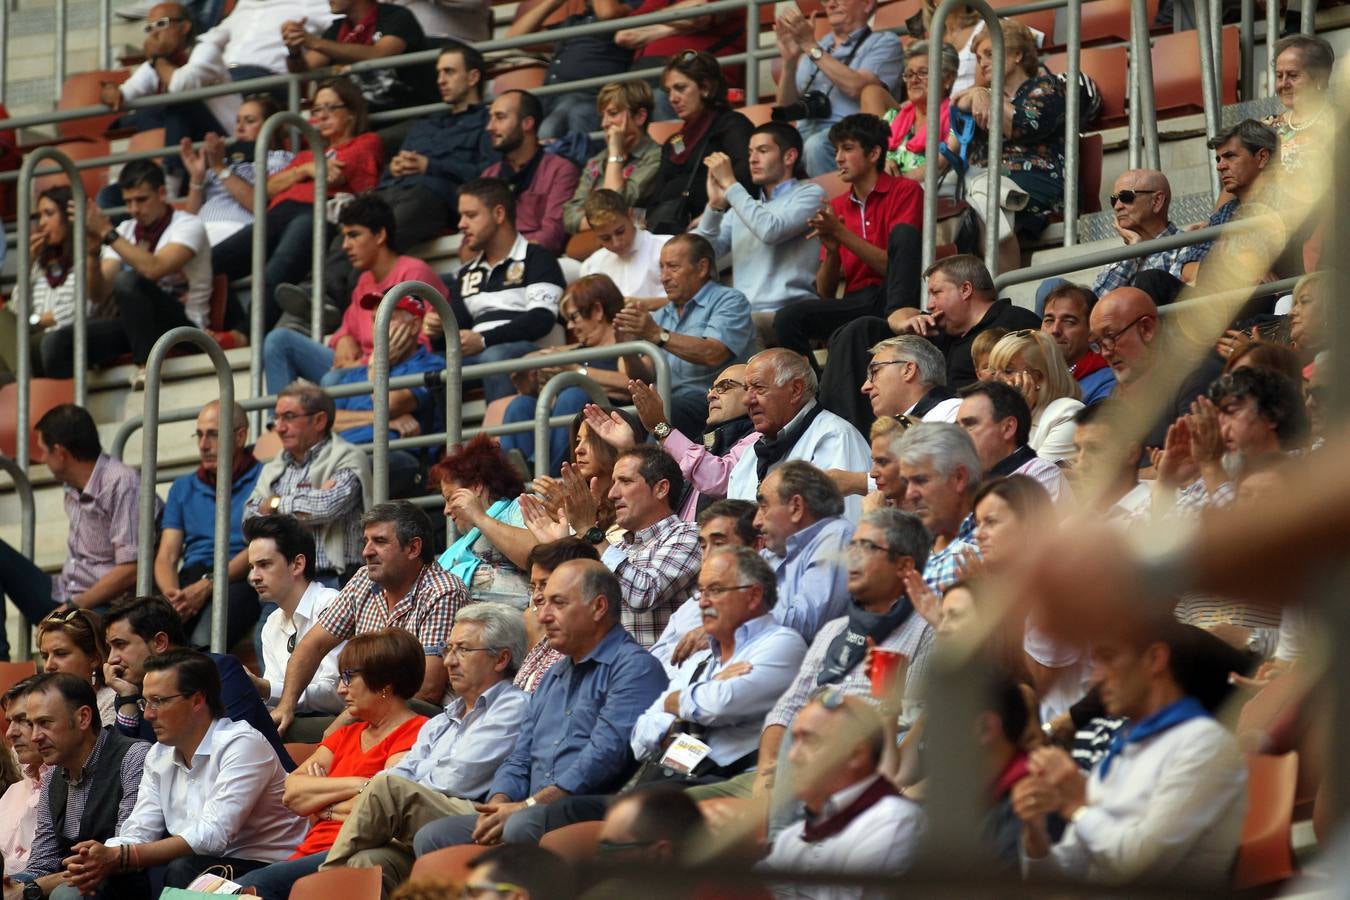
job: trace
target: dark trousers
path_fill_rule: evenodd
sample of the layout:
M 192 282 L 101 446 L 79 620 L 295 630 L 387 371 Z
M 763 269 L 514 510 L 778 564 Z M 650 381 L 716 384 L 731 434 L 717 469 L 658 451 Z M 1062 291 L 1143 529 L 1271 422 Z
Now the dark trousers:
M 888 265 L 884 283 L 850 292 L 840 299 L 830 298 L 800 301 L 783 308 L 775 316 L 773 326 L 779 346 L 798 352 L 814 362 L 810 347 L 813 340 L 828 341 L 836 330 L 864 316 L 882 316 L 895 309 L 918 306 L 920 301 L 921 254 L 921 232 L 912 226 L 903 223 L 894 226 L 889 236 L 887 249 Z
M 193 880 L 205 871 L 214 867 L 227 866 L 233 870 L 233 875 L 237 877 L 268 865 L 266 862 L 236 858 L 193 855 L 174 859 L 164 868 L 163 887 L 186 888 Z
M 450 223 L 450 208 L 437 193 L 417 187 L 408 181 L 375 190 L 375 195 L 386 201 L 394 214 L 396 232 L 400 249 L 406 251 L 416 245 L 440 236 Z M 325 261 L 324 290 L 327 301 L 339 309 L 346 309 L 361 273 L 355 271 L 342 247 L 341 237 L 337 236 L 330 243 Z
M 260 616 L 261 609 L 256 591 L 244 580 L 231 582 L 228 586 L 227 595 L 226 652 L 251 633 Z M 184 621 L 184 630 L 193 646 L 200 648 L 209 646 L 210 625 L 212 617 L 212 600 L 208 599 L 202 609 L 190 619 Z M 179 575 L 179 585 L 187 586 L 199 580 L 213 568 L 211 564 L 194 563 L 181 568 Z
M 5 541 L 0 541 L 0 595 L 8 596 L 21 613 L 25 623 L 21 623 L 22 628 L 40 621 L 57 606 L 52 599 L 52 578 Z M 0 623 L 0 660 L 9 661 L 9 640 L 4 628 Z
M 270 330 L 281 315 L 274 298 L 275 289 L 280 283 L 302 281 L 311 270 L 313 205 L 294 201 L 286 201 L 269 210 L 266 215 L 267 236 L 263 294 L 265 327 Z M 252 260 L 253 226 L 246 226 L 213 248 L 212 253 L 213 273 L 226 275 L 232 282 L 251 274 Z
M 132 351 L 120 319 L 90 319 L 87 323 L 87 366 L 91 369 L 101 368 Z M 43 335 L 40 347 L 43 374 L 49 378 L 73 378 L 74 358 L 74 326 L 65 326 L 53 330 Z
M 869 400 L 860 393 L 871 357 L 869 350 L 877 343 L 893 335 L 885 319 L 874 316 L 867 316 L 849 323 L 836 331 L 829 343 L 827 364 L 820 376 L 819 400 L 826 409 L 848 420 L 863 434 L 868 434 L 871 424 L 875 419 Z
M 156 283 L 129 269 L 118 273 L 113 282 L 113 297 L 117 305 L 121 326 L 134 361 L 138 365 L 144 365 L 156 341 L 174 327 L 195 325 L 187 317 L 183 303 L 177 298 L 163 291 Z

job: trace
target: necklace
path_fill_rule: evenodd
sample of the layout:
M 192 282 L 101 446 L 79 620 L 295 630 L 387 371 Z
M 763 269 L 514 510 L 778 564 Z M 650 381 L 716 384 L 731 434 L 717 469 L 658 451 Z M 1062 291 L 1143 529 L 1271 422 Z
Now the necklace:
M 1297 133 L 1306 130 L 1315 124 L 1327 107 L 1324 105 L 1303 124 L 1296 124 L 1293 120 L 1293 110 L 1291 109 L 1289 114 L 1286 118 L 1286 123 L 1291 131 Z

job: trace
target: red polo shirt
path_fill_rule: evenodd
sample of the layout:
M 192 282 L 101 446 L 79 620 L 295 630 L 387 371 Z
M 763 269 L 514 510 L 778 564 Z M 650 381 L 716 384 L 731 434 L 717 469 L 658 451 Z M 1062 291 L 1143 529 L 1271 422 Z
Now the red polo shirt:
M 860 235 L 871 244 L 883 249 L 887 247 L 890 231 L 901 222 L 921 230 L 923 219 L 923 191 L 917 182 L 906 178 L 897 178 L 881 171 L 874 186 L 863 202 L 859 203 L 851 189 L 831 201 L 835 213 L 849 230 Z M 882 276 L 877 274 L 860 258 L 845 246 L 840 247 L 841 271 L 847 293 L 883 282 Z M 826 250 L 822 246 L 822 258 Z

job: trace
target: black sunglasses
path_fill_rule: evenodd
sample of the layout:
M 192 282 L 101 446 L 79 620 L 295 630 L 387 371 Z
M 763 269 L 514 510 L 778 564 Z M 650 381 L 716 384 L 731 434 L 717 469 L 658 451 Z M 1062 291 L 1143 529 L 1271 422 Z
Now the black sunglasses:
M 1152 189 L 1137 189 L 1133 190 L 1127 189 L 1121 191 L 1117 194 L 1110 195 L 1108 199 L 1111 205 L 1115 205 L 1117 201 L 1127 205 L 1132 204 L 1140 194 L 1151 194 L 1159 191 Z

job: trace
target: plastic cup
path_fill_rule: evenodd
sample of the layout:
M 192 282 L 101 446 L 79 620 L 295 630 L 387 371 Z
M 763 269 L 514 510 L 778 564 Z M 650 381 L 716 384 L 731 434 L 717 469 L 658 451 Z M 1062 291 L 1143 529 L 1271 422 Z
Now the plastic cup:
M 872 697 L 886 698 L 895 685 L 896 681 L 906 662 L 905 654 L 896 651 L 873 647 L 871 651 L 871 662 L 869 673 Z

